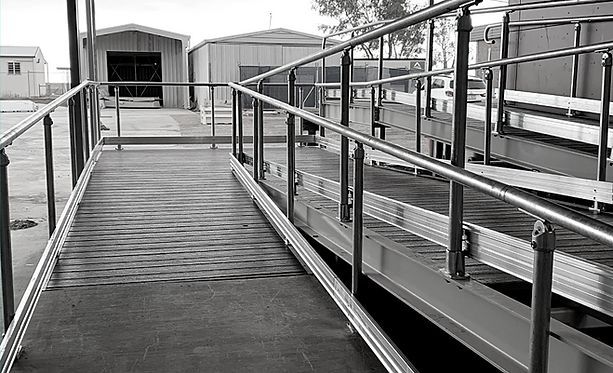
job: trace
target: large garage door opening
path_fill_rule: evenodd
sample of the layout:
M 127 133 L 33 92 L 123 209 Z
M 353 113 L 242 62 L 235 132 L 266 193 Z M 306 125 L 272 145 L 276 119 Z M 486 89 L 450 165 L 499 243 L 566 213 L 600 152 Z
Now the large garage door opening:
M 162 81 L 161 52 L 109 52 L 107 54 L 108 81 L 137 81 L 158 82 Z M 163 91 L 161 86 L 132 86 L 130 87 L 119 87 L 119 95 L 122 99 L 121 106 L 150 107 L 163 106 Z M 115 97 L 115 87 L 110 86 L 109 89 L 109 94 Z

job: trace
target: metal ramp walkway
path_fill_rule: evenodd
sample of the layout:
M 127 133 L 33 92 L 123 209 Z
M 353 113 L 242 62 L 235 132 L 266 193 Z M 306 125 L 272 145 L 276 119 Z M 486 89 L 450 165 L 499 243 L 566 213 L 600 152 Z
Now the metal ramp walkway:
M 110 371 L 298 371 L 324 370 L 383 371 L 382 367 L 365 343 L 346 327 L 346 320 L 312 275 L 308 275 L 231 172 L 227 153 L 222 151 L 191 149 L 138 150 L 133 148 L 125 151 L 103 150 L 96 164 L 46 289 L 41 296 L 23 341 L 24 355 L 14 364 L 13 371 L 89 371 L 94 366 Z

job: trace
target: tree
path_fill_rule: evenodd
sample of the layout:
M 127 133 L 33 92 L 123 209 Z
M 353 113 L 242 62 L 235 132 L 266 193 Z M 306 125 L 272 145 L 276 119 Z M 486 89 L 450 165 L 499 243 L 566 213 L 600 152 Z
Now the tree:
M 456 20 L 453 18 L 440 18 L 435 21 L 434 30 L 434 48 L 433 52 L 434 61 L 434 65 L 445 69 L 454 66 L 455 61 L 456 27 Z
M 320 25 L 320 29 L 327 33 L 332 33 L 364 25 L 381 20 L 391 20 L 404 17 L 425 6 L 422 1 L 374 0 L 314 0 L 314 7 L 320 14 L 337 20 L 337 25 Z M 387 58 L 394 58 L 411 57 L 420 54 L 423 50 L 425 24 L 421 23 L 388 35 L 384 37 L 384 49 Z M 364 44 L 359 47 L 369 59 L 378 56 L 379 40 L 377 39 Z M 357 31 L 363 33 L 370 30 Z

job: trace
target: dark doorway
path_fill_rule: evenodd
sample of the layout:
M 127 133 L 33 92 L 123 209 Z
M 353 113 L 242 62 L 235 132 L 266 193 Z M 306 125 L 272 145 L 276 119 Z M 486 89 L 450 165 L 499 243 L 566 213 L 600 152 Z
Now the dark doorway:
M 161 52 L 112 52 L 108 51 L 107 57 L 108 81 L 137 81 L 158 82 L 162 81 Z M 143 97 L 151 97 L 159 100 L 161 106 L 163 106 L 163 94 L 161 86 L 132 86 L 130 87 L 119 87 L 119 93 L 120 97 L 130 97 L 134 98 Z M 111 86 L 108 91 L 111 96 L 115 96 L 115 88 Z
M 316 67 L 300 67 L 296 72 L 296 83 L 309 84 L 302 87 L 305 102 L 304 107 L 315 107 L 315 102 L 314 83 L 317 79 L 318 71 Z M 272 76 L 268 78 L 264 79 L 264 83 L 276 83 L 285 85 L 280 85 L 270 86 L 264 85 L 263 93 L 286 103 L 288 98 L 287 85 L 287 72 Z M 239 66 L 240 76 L 240 81 L 245 80 L 271 70 L 278 66 Z M 243 108 L 247 109 L 252 108 L 252 99 L 247 95 L 242 95 Z M 274 108 L 271 104 L 264 103 L 264 108 L 269 109 Z M 298 93 L 295 98 L 298 99 Z

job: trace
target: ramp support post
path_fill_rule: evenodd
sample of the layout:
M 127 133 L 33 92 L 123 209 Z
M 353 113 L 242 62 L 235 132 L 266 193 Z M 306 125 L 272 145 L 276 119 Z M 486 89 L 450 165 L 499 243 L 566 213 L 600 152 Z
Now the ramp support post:
M 340 150 L 340 176 L 339 174 L 340 187 L 339 220 L 345 222 L 350 221 L 349 190 L 348 186 L 349 178 L 349 142 L 347 137 L 341 135 Z M 351 58 L 349 49 L 344 49 L 341 59 L 341 113 L 340 124 L 349 128 L 349 115 L 351 95 L 350 82 Z
M 288 112 L 286 121 L 287 127 L 287 197 L 286 214 L 289 221 L 293 224 L 294 220 L 294 205 L 295 183 L 295 116 Z M 295 80 L 296 82 L 295 68 L 290 70 L 288 77 L 288 104 L 295 107 Z
M 236 101 L 237 99 L 236 108 L 237 121 L 238 143 L 238 159 L 241 164 L 245 163 L 244 162 L 243 140 L 243 120 L 242 97 L 242 92 L 237 90 L 237 96 Z
M 116 130 L 118 139 L 118 143 L 116 149 L 116 150 L 120 151 L 122 150 L 121 139 L 121 135 L 120 114 L 120 107 L 119 90 L 119 86 L 115 86 L 115 95 L 116 117 Z
M 532 295 L 531 308 L 530 345 L 529 354 L 529 373 L 546 373 L 548 366 L 549 334 L 550 328 L 552 284 L 554 254 L 556 237 L 554 227 L 546 221 L 537 220 L 534 226 L 531 244 L 534 251 Z
M 597 179 L 599 181 L 606 181 L 606 172 L 609 161 L 608 150 L 609 114 L 610 110 L 611 90 L 612 69 L 613 61 L 613 56 L 609 51 L 602 54 L 601 66 L 602 64 L 602 77 L 601 100 L 600 121 L 599 143 L 598 156 Z M 593 209 L 597 212 L 603 207 L 595 200 Z
M 2 302 L 4 325 L 4 330 L 6 331 L 14 317 L 15 313 L 14 304 L 13 277 L 11 240 L 10 225 L 10 217 L 8 179 L 7 168 L 10 162 L 4 148 L 0 150 L 0 271 L 2 278 Z
M 53 157 L 52 126 L 53 122 L 50 115 L 46 115 L 43 120 L 44 130 L 45 155 L 46 175 L 47 198 L 48 216 L 48 227 L 49 237 L 51 237 L 56 227 L 56 210 L 55 199 L 54 176 Z
M 258 148 L 259 155 L 257 168 L 259 173 L 259 177 L 262 181 L 265 179 L 264 156 L 264 126 L 263 103 L 264 102 L 260 101 L 258 107 L 257 116 L 258 114 L 258 136 L 259 140 L 258 144 L 259 150 Z M 263 82 L 261 79 L 257 84 L 257 89 L 258 93 L 263 94 Z
M 421 95 L 422 87 L 422 83 L 420 79 L 415 79 L 415 90 L 416 88 L 415 95 L 416 104 L 415 119 L 415 152 L 421 153 L 422 129 L 421 116 L 422 110 Z
M 353 243 L 352 266 L 352 294 L 357 297 L 359 294 L 360 282 L 360 278 L 362 274 L 362 260 L 363 238 L 363 187 L 364 149 L 361 143 L 356 142 L 356 146 L 354 150 L 353 159 L 354 167 L 353 190 Z
M 259 110 L 259 100 L 253 97 L 253 104 L 252 102 L 253 110 L 253 178 L 255 182 L 259 182 L 259 167 L 258 167 L 260 160 L 259 161 L 260 156 L 259 151 L 259 135 L 258 131 L 259 125 L 258 126 L 259 116 L 258 114 Z
M 505 121 L 504 110 L 504 95 L 506 87 L 508 65 L 501 65 L 499 71 L 499 80 L 497 102 L 497 118 L 495 132 L 499 134 L 503 134 Z M 509 26 L 509 13 L 505 13 L 503 17 L 501 31 L 500 59 L 502 60 L 508 58 L 509 42 L 509 35 L 510 31 Z
M 211 149 L 217 149 L 217 145 L 215 144 L 214 139 L 216 135 L 215 110 L 214 86 L 210 86 L 210 91 L 211 113 L 211 136 L 213 137 L 213 141 L 210 146 Z
M 571 82 L 570 89 L 570 98 L 575 98 L 577 95 L 578 68 L 579 66 L 579 55 L 575 54 L 572 58 Z M 581 40 L 581 23 L 578 22 L 574 24 L 574 47 L 576 48 L 580 46 Z M 575 111 L 569 107 L 567 114 L 569 116 L 575 116 Z
M 237 93 L 235 89 L 232 89 L 231 93 L 232 99 L 232 125 L 231 132 L 232 140 L 231 138 L 232 150 L 232 154 L 235 158 L 237 155 L 237 141 L 236 137 L 237 133 L 237 108 L 236 93 Z
M 493 74 L 491 69 L 487 68 L 488 69 L 484 69 L 483 73 L 486 83 L 486 93 L 485 118 L 484 137 L 483 160 L 483 165 L 489 165 L 491 161 L 491 144 L 492 122 L 493 91 Z
M 466 123 L 467 113 L 468 67 L 469 38 L 472 27 L 469 8 L 462 8 L 458 14 L 457 21 L 457 35 L 454 80 L 454 110 L 452 121 L 451 165 L 464 168 L 465 164 Z M 446 254 L 446 272 L 450 277 L 461 279 L 466 278 L 465 267 L 465 261 L 463 249 L 463 185 L 450 180 L 448 244 Z

